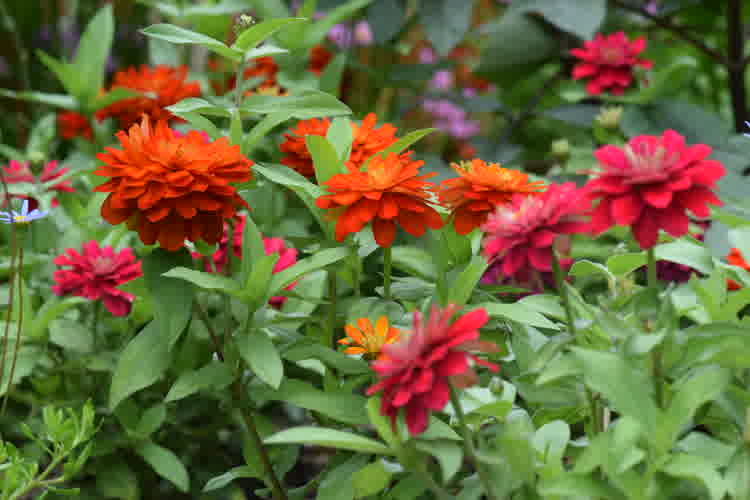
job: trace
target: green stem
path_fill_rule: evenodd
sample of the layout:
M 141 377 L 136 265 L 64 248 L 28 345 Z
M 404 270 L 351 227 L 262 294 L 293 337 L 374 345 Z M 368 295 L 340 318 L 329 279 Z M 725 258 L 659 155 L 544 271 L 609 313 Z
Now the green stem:
M 417 458 L 414 462 L 413 472 L 417 473 L 427 486 L 430 491 L 432 491 L 435 496 L 438 500 L 453 500 L 453 497 L 446 492 L 435 480 L 432 475 L 428 471 L 424 462 L 418 459 Z
M 336 325 L 337 303 L 337 297 L 338 293 L 337 288 L 337 278 L 336 273 L 332 268 L 328 273 L 328 290 L 329 302 L 327 326 L 327 336 L 325 340 L 325 345 L 334 349 L 336 349 L 336 337 L 335 333 Z
M 101 301 L 95 301 L 92 317 L 92 323 L 91 327 L 93 338 L 93 342 L 94 352 L 97 352 L 98 340 L 98 324 L 100 316 L 101 308 Z
M 384 275 L 383 279 L 384 297 L 387 301 L 391 299 L 391 286 L 392 264 L 392 251 L 391 247 L 383 247 L 383 271 Z
M 656 260 L 653 246 L 647 250 L 647 280 L 648 286 L 657 289 L 658 287 L 658 282 L 656 266 Z
M 574 338 L 576 335 L 575 318 L 571 302 L 564 284 L 565 280 L 564 274 L 561 268 L 558 257 L 554 249 L 552 251 L 552 263 L 553 271 L 556 287 L 560 296 L 565 312 L 569 331 Z
M 4 414 L 7 405 L 9 392 L 12 385 L 18 358 L 18 353 L 20 349 L 24 318 L 24 307 L 23 302 L 24 298 L 23 281 L 23 267 L 24 247 L 22 241 L 19 245 L 19 263 L 18 270 L 16 271 L 18 283 L 18 321 L 16 329 L 16 339 L 13 352 L 7 385 L 6 393 L 0 410 L 0 414 Z
M 361 265 L 359 257 L 356 246 L 352 246 L 350 259 L 352 268 L 352 285 L 354 289 L 354 293 L 357 298 L 361 297 Z
M 472 434 L 465 420 L 465 416 L 457 393 L 454 387 L 450 384 L 450 397 L 451 403 L 459 423 L 459 429 L 462 436 L 466 455 L 474 466 L 485 491 L 486 497 L 490 500 L 498 500 L 492 488 L 490 480 L 485 469 L 478 459 L 475 448 Z
M 663 373 L 661 346 L 656 346 L 651 352 L 652 371 L 655 387 L 655 396 L 657 404 L 659 408 L 664 408 Z

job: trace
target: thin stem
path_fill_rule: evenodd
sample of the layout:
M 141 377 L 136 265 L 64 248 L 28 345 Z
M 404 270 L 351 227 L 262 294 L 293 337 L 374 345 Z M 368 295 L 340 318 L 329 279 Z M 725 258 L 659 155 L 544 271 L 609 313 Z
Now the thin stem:
M 647 282 L 649 287 L 654 288 L 658 288 L 658 279 L 657 274 L 655 253 L 653 247 L 647 250 Z
M 3 337 L 2 357 L 0 359 L 0 390 L 4 381 L 5 367 L 7 358 L 9 337 L 10 333 L 11 317 L 14 305 L 16 274 L 16 268 L 18 249 L 15 224 L 11 224 L 11 256 L 9 280 L 9 294 L 7 314 Z M 6 390 L 10 391 L 10 382 Z
M 554 249 L 552 251 L 552 263 L 553 271 L 556 287 L 560 296 L 565 311 L 568 328 L 572 336 L 576 336 L 575 318 L 571 302 L 564 284 L 565 282 L 565 277 L 560 264 L 559 259 Z
M 659 408 L 664 408 L 663 373 L 662 353 L 661 346 L 656 346 L 651 352 L 652 373 L 654 380 L 656 401 Z
M 351 246 L 351 252 L 352 252 L 350 257 L 352 264 L 352 271 L 353 281 L 352 285 L 354 289 L 354 293 L 357 298 L 361 297 L 361 266 L 356 246 Z
M 391 247 L 383 247 L 383 271 L 384 275 L 383 279 L 384 297 L 387 301 L 391 299 L 391 286 L 392 264 L 392 251 Z
M 0 414 L 4 414 L 7 405 L 9 392 L 12 385 L 17 363 L 18 353 L 20 349 L 24 317 L 23 316 L 24 309 L 23 302 L 24 298 L 23 281 L 23 262 L 24 252 L 23 241 L 19 245 L 19 269 L 16 271 L 18 283 L 18 318 L 16 338 L 9 374 L 6 393 L 0 410 Z
M 10 500 L 19 499 L 30 493 L 36 488 L 55 484 L 60 482 L 63 480 L 63 476 L 53 479 L 47 480 L 46 478 L 60 463 L 64 458 L 64 454 L 54 458 L 41 474 L 36 478 L 29 482 L 22 491 L 14 493 L 10 498 Z
M 337 297 L 338 293 L 337 288 L 337 279 L 336 272 L 332 269 L 328 271 L 328 288 L 329 302 L 327 326 L 327 337 L 325 341 L 325 345 L 334 349 L 336 349 L 336 340 L 335 335 L 337 306 Z
M 747 99 L 744 72 L 745 74 L 746 62 L 744 58 L 744 44 L 742 14 L 742 0 L 727 0 L 727 31 L 728 63 L 727 67 L 735 130 L 738 134 L 743 130 L 747 109 Z
M 475 448 L 472 434 L 465 420 L 465 415 L 456 390 L 449 382 L 450 388 L 450 397 L 451 403 L 459 423 L 459 429 L 462 436 L 466 455 L 474 466 L 485 491 L 486 497 L 490 500 L 498 500 L 492 488 L 491 483 L 485 469 L 478 459 Z
M 212 325 L 211 325 L 208 317 L 206 313 L 198 302 L 194 300 L 193 305 L 194 310 L 198 315 L 203 322 L 205 326 L 214 345 L 214 349 L 220 361 L 225 362 L 223 353 L 222 344 Z
M 98 338 L 98 324 L 100 316 L 101 308 L 101 301 L 96 301 L 93 307 L 92 322 L 91 327 L 93 338 L 94 351 L 97 352 Z

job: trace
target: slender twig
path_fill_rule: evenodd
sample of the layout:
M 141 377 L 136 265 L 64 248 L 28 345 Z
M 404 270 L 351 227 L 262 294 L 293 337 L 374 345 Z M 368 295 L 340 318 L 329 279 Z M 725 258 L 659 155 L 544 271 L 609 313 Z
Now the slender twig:
M 204 324 L 214 345 L 214 349 L 220 361 L 225 362 L 223 353 L 222 344 L 216 332 L 211 324 L 209 319 L 206 313 L 198 302 L 194 300 L 193 305 L 194 311 L 196 312 Z
M 630 11 L 650 20 L 656 25 L 673 33 L 684 40 L 688 42 L 721 64 L 728 66 L 729 62 L 725 56 L 720 52 L 710 47 L 698 38 L 682 27 L 673 23 L 670 19 L 652 14 L 640 6 L 634 6 L 622 0 L 609 0 L 612 4 L 624 10 Z
M 744 58 L 744 43 L 741 0 L 727 0 L 727 35 L 728 57 L 729 63 L 727 67 L 735 130 L 738 134 L 743 130 L 747 109 L 747 97 L 745 79 L 746 62 Z
M 384 275 L 383 279 L 384 297 L 387 301 L 391 299 L 391 286 L 392 264 L 392 251 L 391 247 L 383 247 L 383 271 Z

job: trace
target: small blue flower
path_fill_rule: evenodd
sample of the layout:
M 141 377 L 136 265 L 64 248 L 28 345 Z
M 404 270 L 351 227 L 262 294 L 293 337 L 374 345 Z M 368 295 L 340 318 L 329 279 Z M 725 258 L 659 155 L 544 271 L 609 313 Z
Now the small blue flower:
M 29 204 L 28 200 L 24 199 L 22 205 L 20 213 L 15 211 L 0 212 L 0 222 L 7 224 L 14 224 L 12 223 L 21 224 L 28 223 L 45 217 L 48 215 L 48 211 L 42 211 L 35 209 L 29 213 L 28 206 Z

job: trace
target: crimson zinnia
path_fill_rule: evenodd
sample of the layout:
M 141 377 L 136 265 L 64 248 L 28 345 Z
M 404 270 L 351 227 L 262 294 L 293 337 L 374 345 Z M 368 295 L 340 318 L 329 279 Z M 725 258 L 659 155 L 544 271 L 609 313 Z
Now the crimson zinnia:
M 350 165 L 348 174 L 335 174 L 324 184 L 331 194 L 320 196 L 316 201 L 317 207 L 325 209 L 334 209 L 337 220 L 335 233 L 337 241 L 343 241 L 349 233 L 358 233 L 367 223 L 372 222 L 372 230 L 377 244 L 382 247 L 390 247 L 395 237 L 397 223 L 407 232 L 416 237 L 422 236 L 428 227 L 438 230 L 443 224 L 442 217 L 427 203 L 434 184 L 425 180 L 437 174 L 434 173 L 419 175 L 419 169 L 425 162 L 412 160 L 406 155 L 398 155 L 391 153 L 384 157 L 374 156 L 368 165 L 367 171 L 362 171 Z
M 35 178 L 27 162 L 20 163 L 12 159 L 7 166 L 2 167 L 6 184 L 25 183 L 35 183 Z M 52 181 L 66 174 L 70 169 L 60 166 L 57 161 L 53 160 L 45 164 L 41 172 L 38 177 L 38 182 L 45 183 Z M 49 187 L 49 190 L 60 192 L 75 192 L 70 180 L 64 180 Z M 31 211 L 38 207 L 38 201 L 26 195 L 11 195 L 14 197 L 24 199 L 29 199 L 29 207 Z M 53 198 L 51 202 L 51 207 L 56 207 L 59 203 L 57 199 Z
M 176 250 L 182 247 L 185 239 L 192 241 L 203 240 L 213 245 L 221 239 L 224 220 L 234 216 L 238 207 L 247 206 L 230 183 L 249 181 L 252 177 L 251 167 L 253 162 L 241 155 L 239 146 L 230 144 L 226 136 L 207 144 L 201 132 L 191 131 L 184 137 L 177 137 L 164 121 L 158 122 L 154 130 L 147 115 L 140 125 L 133 125 L 128 132 L 122 131 L 117 133 L 122 149 L 110 148 L 96 156 L 104 163 L 93 174 L 112 178 L 94 191 L 110 193 L 101 207 L 102 217 L 113 225 L 128 221 L 129 227 L 136 228 L 142 241 L 149 246 L 158 241 L 166 250 Z
M 442 181 L 439 195 L 442 203 L 452 210 L 455 231 L 463 236 L 485 222 L 489 213 L 498 205 L 510 202 L 514 194 L 531 194 L 544 190 L 544 183 L 540 181 L 530 182 L 527 175 L 515 170 L 506 169 L 495 163 L 486 163 L 480 159 L 474 159 L 469 162 L 454 163 L 450 165 L 459 177 Z
M 404 409 L 407 426 L 412 435 L 420 434 L 426 429 L 430 413 L 444 408 L 450 397 L 450 381 L 456 386 L 463 387 L 476 383 L 477 376 L 472 367 L 472 362 L 497 371 L 497 365 L 482 360 L 466 351 L 471 350 L 491 351 L 498 349 L 494 344 L 479 341 L 479 329 L 489 320 L 485 309 L 477 309 L 452 320 L 459 307 L 450 305 L 443 309 L 433 307 L 428 318 L 424 321 L 420 312 L 415 311 L 412 332 L 401 336 L 399 341 L 383 346 L 384 359 L 376 361 L 371 365 L 380 380 L 366 391 L 369 396 L 383 390 L 380 414 L 390 417 L 394 425 L 400 409 Z
M 99 122 L 110 116 L 117 120 L 121 129 L 126 130 L 131 126 L 139 122 L 144 113 L 155 121 L 176 118 L 165 108 L 187 98 L 200 96 L 201 91 L 199 82 L 185 82 L 188 70 L 187 66 L 173 67 L 162 65 L 151 67 L 142 65 L 137 68 L 131 67 L 115 73 L 109 91 L 120 88 L 131 90 L 141 95 L 117 101 L 97 111 L 96 116 Z
M 643 37 L 630 41 L 622 31 L 607 35 L 597 34 L 594 40 L 584 42 L 584 47 L 570 50 L 571 54 L 581 61 L 573 67 L 573 79 L 589 79 L 586 85 L 587 92 L 592 95 L 598 95 L 605 91 L 609 91 L 612 95 L 621 95 L 631 84 L 633 80 L 633 70 L 638 66 L 649 70 L 652 66 L 652 61 L 638 58 L 639 54 L 646 48 L 646 41 Z
M 558 237 L 586 231 L 589 223 L 582 216 L 588 209 L 590 204 L 582 191 L 577 189 L 573 182 L 560 185 L 551 184 L 546 191 L 535 196 L 515 195 L 509 204 L 499 205 L 480 228 L 486 234 L 483 244 L 483 254 L 491 264 L 500 262 L 500 271 L 503 275 L 520 283 L 528 281 L 530 272 L 542 273 L 552 271 L 553 248 Z
M 292 168 L 299 173 L 307 177 L 315 176 L 313 161 L 310 153 L 307 149 L 305 138 L 309 135 L 315 135 L 325 137 L 331 124 L 330 120 L 326 118 L 320 119 L 314 118 L 307 120 L 300 121 L 290 133 L 284 134 L 285 140 L 280 146 L 280 151 L 286 154 L 279 162 Z M 353 142 L 348 162 L 357 167 L 363 165 L 366 160 L 374 154 L 383 150 L 397 141 L 396 133 L 397 129 L 393 125 L 386 123 L 377 128 L 377 115 L 369 113 L 360 124 L 352 123 Z
M 93 137 L 93 130 L 87 117 L 79 113 L 71 111 L 57 113 L 57 130 L 59 135 L 64 139 L 70 140 L 76 137 L 82 137 L 90 142 Z
M 663 229 L 672 236 L 679 237 L 688 233 L 689 227 L 688 211 L 700 219 L 710 216 L 709 205 L 723 204 L 712 191 L 717 180 L 724 176 L 725 170 L 721 163 L 707 158 L 711 153 L 711 147 L 703 144 L 687 146 L 683 136 L 672 130 L 666 130 L 662 136 L 641 135 L 633 138 L 622 148 L 609 144 L 594 152 L 603 170 L 585 185 L 591 200 L 600 200 L 592 214 L 592 230 L 596 233 L 604 232 L 615 224 L 631 226 L 634 237 L 643 249 L 649 249 L 657 243 L 659 229 Z
M 133 252 L 129 247 L 116 253 L 111 246 L 106 246 L 101 249 L 96 241 L 92 240 L 84 244 L 82 254 L 72 248 L 67 249 L 64 254 L 55 258 L 53 263 L 59 266 L 70 266 L 66 269 L 59 269 L 54 272 L 53 278 L 57 284 L 52 287 L 52 292 L 59 296 L 68 295 L 80 296 L 92 300 L 102 300 L 108 311 L 114 316 L 125 316 L 130 312 L 134 296 L 115 287 L 141 276 L 141 263 L 137 261 Z

